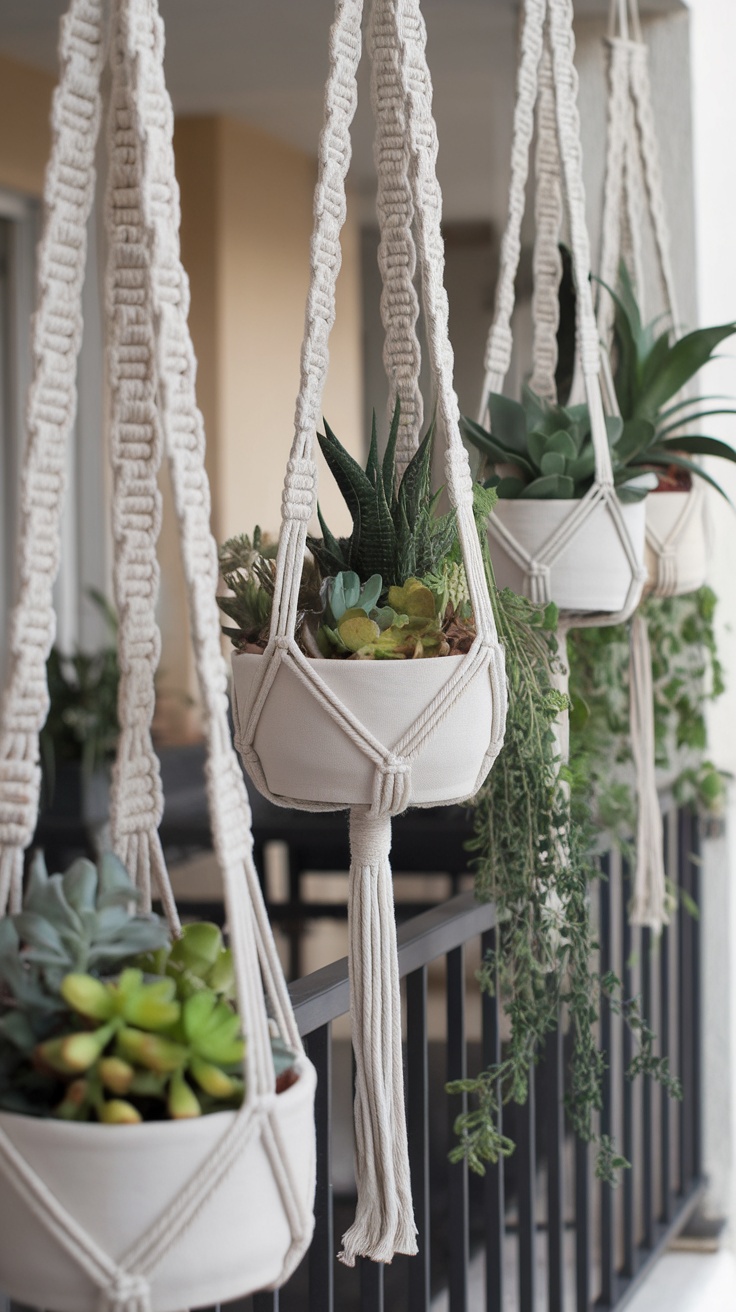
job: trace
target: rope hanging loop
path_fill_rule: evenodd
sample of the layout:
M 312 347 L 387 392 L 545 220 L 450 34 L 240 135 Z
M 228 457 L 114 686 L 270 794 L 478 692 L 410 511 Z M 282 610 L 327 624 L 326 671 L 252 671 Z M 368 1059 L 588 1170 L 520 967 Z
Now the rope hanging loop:
M 115 844 L 148 904 L 155 884 L 174 934 L 179 922 L 157 833 L 162 804 L 160 773 L 150 738 L 154 677 L 160 644 L 155 618 L 160 503 L 156 479 L 164 452 L 169 462 L 183 558 L 207 746 L 206 787 L 216 855 L 222 878 L 245 1050 L 242 1107 L 191 1121 L 114 1127 L 0 1113 L 0 1264 L 5 1292 L 20 1302 L 72 1312 L 170 1312 L 185 1305 L 217 1303 L 287 1279 L 312 1238 L 315 1171 L 313 1108 L 316 1075 L 303 1050 L 253 862 L 248 798 L 228 729 L 227 670 L 220 650 L 216 546 L 212 537 L 203 426 L 195 395 L 195 360 L 187 326 L 188 288 L 179 253 L 179 198 L 173 160 L 173 113 L 163 76 L 163 29 L 156 0 L 111 0 L 109 41 L 102 0 L 73 0 L 61 25 L 60 80 L 52 110 L 52 153 L 46 177 L 44 226 L 39 252 L 39 302 L 33 328 L 34 377 L 30 392 L 18 552 L 20 585 L 12 619 L 10 671 L 0 714 L 0 898 L 18 906 L 25 849 L 35 830 L 39 792 L 39 735 L 49 705 L 45 666 L 55 631 L 51 594 L 58 565 L 64 474 L 75 409 L 86 229 L 95 193 L 94 158 L 101 114 L 100 85 L 109 58 L 106 317 L 113 477 L 114 581 L 119 616 L 121 736 L 113 783 L 112 827 Z M 276 1097 L 269 1017 L 296 1053 L 297 1081 Z M 299 506 L 304 470 L 294 470 L 294 503 Z M 93 1173 L 79 1171 L 80 1156 L 96 1165 Z M 107 1191 L 103 1208 L 93 1181 Z

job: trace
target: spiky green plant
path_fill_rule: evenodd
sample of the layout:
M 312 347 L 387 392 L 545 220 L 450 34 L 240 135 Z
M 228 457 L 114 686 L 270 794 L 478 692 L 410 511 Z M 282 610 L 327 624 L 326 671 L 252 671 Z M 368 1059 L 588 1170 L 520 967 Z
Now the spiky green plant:
M 736 332 L 736 323 L 699 329 L 675 339 L 672 324 L 662 325 L 661 317 L 644 325 L 627 267 L 621 261 L 618 293 L 602 285 L 615 301 L 614 340 L 615 365 L 614 382 L 619 409 L 624 422 L 622 432 L 615 445 L 614 461 L 619 470 L 653 470 L 662 476 L 673 470 L 704 479 L 724 495 L 721 486 L 690 457 L 708 455 L 736 462 L 736 450 L 726 442 L 698 433 L 700 421 L 716 415 L 736 415 L 734 406 L 711 405 L 726 398 L 716 397 L 691 397 L 685 400 L 674 400 L 712 359 L 719 345 Z
M 351 537 L 336 539 L 318 511 L 323 538 L 308 538 L 308 545 L 323 575 L 332 576 L 345 571 L 353 571 L 364 581 L 377 574 L 381 576 L 385 588 L 402 585 L 410 577 L 421 577 L 437 569 L 453 542 L 456 532 L 454 511 L 444 515 L 436 514 L 441 492 L 433 494 L 431 488 L 431 468 L 435 426 L 433 422 L 414 456 L 406 468 L 397 489 L 395 482 L 394 462 L 401 408 L 397 400 L 383 461 L 379 460 L 376 422 L 374 414 L 369 452 L 365 471 L 345 449 L 325 422 L 325 433 L 318 436 L 321 449 L 349 509 L 353 523 Z
M 500 499 L 576 499 L 584 496 L 592 485 L 595 468 L 595 459 L 588 406 L 584 404 L 568 406 L 550 404 L 525 385 L 520 403 L 495 392 L 489 395 L 490 431 L 467 417 L 463 421 L 464 435 L 480 452 L 490 472 L 485 477 L 486 486 L 495 486 Z M 615 469 L 615 482 L 621 501 L 641 500 L 656 484 L 656 479 L 640 469 Z M 607 416 L 606 425 L 609 444 L 614 452 L 624 429 L 622 419 Z M 497 465 L 505 471 L 501 476 L 496 471 Z

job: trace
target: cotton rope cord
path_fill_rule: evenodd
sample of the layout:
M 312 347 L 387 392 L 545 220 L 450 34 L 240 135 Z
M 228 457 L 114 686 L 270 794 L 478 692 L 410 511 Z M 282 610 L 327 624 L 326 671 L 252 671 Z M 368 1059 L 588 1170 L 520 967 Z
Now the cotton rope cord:
M 112 472 L 113 582 L 118 617 L 120 678 L 118 700 L 119 738 L 112 778 L 110 813 L 112 845 L 140 891 L 142 910 L 150 912 L 152 875 L 173 934 L 180 934 L 180 924 L 157 832 L 163 815 L 163 795 L 158 761 L 150 734 L 155 705 L 155 677 L 162 645 L 155 615 L 160 576 L 156 548 L 161 524 L 161 494 L 157 485 L 163 444 L 157 410 L 157 384 L 153 316 L 148 292 L 146 236 L 142 211 L 141 140 L 131 128 L 134 111 L 126 54 L 119 31 L 115 33 L 111 50 L 112 81 L 107 124 L 108 171 L 105 200 L 108 247 L 105 306 L 108 329 L 107 365 L 110 399 L 110 432 Z
M 32 329 L 33 381 L 26 410 L 27 437 L 17 550 L 17 594 L 9 625 L 9 673 L 0 712 L 0 913 L 20 910 L 24 850 L 31 843 L 36 826 L 41 784 L 39 736 L 49 709 L 46 663 L 56 634 L 52 592 L 60 555 L 60 522 L 66 482 L 66 449 L 77 411 L 76 365 L 82 337 L 81 294 L 86 256 L 87 226 L 95 191 L 95 151 L 100 119 L 99 83 L 104 54 L 101 24 L 102 0 L 75 0 L 62 24 L 60 42 L 61 82 L 54 94 L 51 113 L 52 147 L 45 182 L 46 203 L 43 231 L 38 250 L 37 307 Z
M 577 294 L 577 333 L 578 353 L 590 418 L 595 460 L 595 481 L 586 495 L 576 502 L 571 513 L 532 554 L 510 531 L 497 514 L 489 518 L 489 532 L 524 572 L 528 596 L 543 605 L 551 600 L 551 568 L 568 548 L 592 513 L 603 506 L 614 526 L 631 575 L 623 611 L 596 615 L 573 612 L 575 625 L 619 623 L 633 612 L 641 594 L 645 571 L 632 543 L 614 487 L 600 380 L 601 360 L 590 283 L 590 251 L 586 225 L 571 3 L 567 0 L 526 0 L 522 32 L 512 144 L 511 177 L 507 222 L 503 237 L 495 309 L 487 343 L 480 423 L 485 421 L 491 392 L 501 392 L 511 360 L 515 281 L 521 252 L 521 233 L 535 110 L 541 103 L 540 136 L 536 164 L 543 169 L 540 226 L 537 238 L 544 244 L 535 260 L 544 272 L 540 294 L 546 322 L 535 338 L 536 347 L 549 346 L 540 359 L 540 372 L 547 391 L 553 388 L 556 348 L 551 348 L 550 331 L 555 312 L 549 309 L 552 288 L 557 297 L 556 265 L 559 222 L 547 175 L 554 161 L 548 144 L 553 101 L 559 155 L 560 185 L 569 222 L 572 258 Z
M 148 1312 L 151 1273 L 206 1204 L 254 1135 L 260 1134 L 293 1238 L 280 1280 L 290 1273 L 305 1251 L 311 1235 L 311 1209 L 300 1201 L 275 1111 L 277 1095 L 263 987 L 287 1042 L 304 1055 L 255 872 L 247 795 L 227 729 L 226 667 L 219 646 L 216 548 L 209 529 L 209 492 L 204 465 L 204 433 L 194 394 L 195 362 L 187 327 L 188 287 L 179 256 L 179 204 L 172 149 L 173 115 L 163 79 L 163 29 L 155 0 L 112 0 L 111 181 L 107 214 L 111 257 L 108 302 L 114 324 L 128 268 L 131 311 L 110 335 L 115 496 L 124 500 L 115 517 L 116 580 L 123 648 L 130 655 L 122 721 L 135 741 L 146 746 L 157 637 L 152 628 L 157 576 L 151 550 L 158 532 L 158 506 L 152 477 L 160 459 L 160 442 L 151 402 L 158 391 L 183 543 L 195 648 L 208 740 L 207 786 L 215 849 L 222 872 L 241 1019 L 246 1036 L 244 1103 L 208 1160 L 121 1261 L 113 1262 L 80 1226 L 0 1131 L 0 1168 L 37 1217 L 100 1289 L 100 1312 Z M 88 182 L 65 233 L 65 244 L 81 252 L 71 287 L 77 315 L 69 314 L 71 348 L 78 349 L 85 226 L 94 193 L 94 138 L 98 123 L 103 34 L 101 5 L 74 0 L 61 28 L 61 79 L 54 101 L 54 141 L 48 174 L 43 257 L 69 208 L 66 191 L 54 188 L 60 165 L 77 146 L 78 175 L 69 167 L 69 177 Z M 26 516 L 20 542 L 30 557 L 26 526 L 37 504 L 45 510 L 56 555 L 40 559 L 51 579 L 58 557 L 59 479 L 47 484 L 36 472 L 37 452 L 29 441 L 24 483 Z M 70 426 L 65 414 L 29 431 L 56 440 L 53 471 L 64 470 L 64 445 Z M 126 811 L 122 771 L 117 779 L 123 814 L 145 819 L 133 833 L 141 856 L 149 840 L 150 811 L 134 801 Z M 48 349 L 37 335 L 31 417 Z M 89 133 L 82 168 L 74 118 L 67 109 L 69 98 Z M 37 334 L 50 288 L 59 291 L 51 277 L 42 284 Z M 88 112 L 79 111 L 80 86 L 88 93 Z M 48 628 L 37 631 L 37 646 L 47 640 Z M 52 301 L 57 316 L 51 327 L 67 322 Z M 135 461 L 127 481 L 126 459 Z M 73 399 L 73 370 L 68 395 Z
M 652 658 L 647 625 L 644 618 L 637 614 L 632 621 L 630 641 L 631 662 L 630 679 L 630 731 L 637 781 L 638 807 L 633 897 L 629 909 L 630 922 L 634 925 L 647 926 L 658 934 L 669 921 L 663 847 L 662 818 L 659 802 L 655 766 L 655 732 L 653 703 Z
M 535 162 L 535 239 L 533 257 L 532 323 L 533 329 L 532 372 L 529 385 L 536 394 L 553 404 L 557 401 L 556 373 L 558 360 L 557 335 L 559 324 L 559 291 L 562 275 L 562 263 L 559 246 L 563 214 L 562 197 L 560 184 L 561 166 L 557 134 L 555 93 L 551 55 L 545 44 L 540 64 L 537 109 L 537 140 Z
M 400 418 L 396 449 L 396 474 L 398 480 L 418 447 L 423 418 L 423 400 L 420 386 L 421 350 L 416 328 L 419 311 L 419 303 L 414 283 L 416 251 L 412 230 L 413 204 L 408 174 L 408 151 L 403 94 L 399 75 L 395 0 L 375 0 L 370 17 L 368 43 L 371 59 L 371 101 L 376 125 L 374 151 L 377 180 L 376 204 L 380 235 L 378 261 L 382 284 L 381 311 L 385 335 L 383 357 L 389 388 L 387 423 L 391 423 L 397 399 L 400 403 Z

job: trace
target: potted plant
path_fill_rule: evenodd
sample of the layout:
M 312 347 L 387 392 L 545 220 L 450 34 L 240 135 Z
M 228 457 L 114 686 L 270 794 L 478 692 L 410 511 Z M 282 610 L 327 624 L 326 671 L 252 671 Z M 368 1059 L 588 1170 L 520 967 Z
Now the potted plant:
M 373 803 L 376 767 L 388 753 L 412 755 L 415 723 L 429 705 L 455 691 L 465 659 L 479 647 L 454 513 L 438 514 L 439 493 L 431 491 L 432 426 L 395 486 L 394 459 L 400 419 L 397 403 L 383 460 L 379 460 L 375 421 L 365 470 L 352 458 L 326 424 L 319 444 L 350 510 L 353 526 L 349 538 L 336 539 L 320 515 L 322 536 L 307 539 L 312 558 L 303 565 L 295 639 L 303 678 L 283 663 L 276 672 L 279 692 L 260 707 L 259 694 L 268 662 L 261 661 L 270 641 L 271 605 L 276 576 L 275 548 L 259 534 L 229 541 L 221 550 L 221 571 L 230 595 L 218 599 L 235 626 L 224 629 L 233 642 L 233 706 L 237 741 L 248 769 L 276 801 L 312 802 L 335 808 Z M 463 686 L 455 715 L 445 716 L 412 757 L 410 793 L 405 803 L 428 805 L 461 800 L 474 792 L 487 757 L 495 704 L 487 664 L 478 662 L 478 675 Z M 354 737 L 324 710 L 324 701 L 310 690 L 326 685 L 350 714 Z M 248 727 L 255 707 L 259 718 L 251 746 Z
M 624 607 L 631 582 L 631 565 L 626 549 L 604 502 L 594 508 L 560 550 L 546 551 L 593 487 L 596 475 L 590 411 L 587 404 L 565 406 L 544 400 L 525 385 L 520 403 L 493 391 L 488 398 L 490 429 L 466 417 L 463 422 L 465 436 L 481 454 L 484 485 L 495 489 L 499 499 L 489 529 L 498 588 L 508 587 L 537 601 L 553 600 L 560 610 L 617 612 Z M 626 529 L 638 555 L 643 555 L 645 524 L 644 498 L 657 482 L 652 475 L 638 468 L 615 470 L 614 483 Z M 624 428 L 619 418 L 605 417 L 606 434 L 612 454 Z M 547 596 L 535 595 L 533 565 L 536 557 L 543 558 Z
M 78 651 L 66 655 L 55 645 L 50 652 L 46 669 L 49 693 L 49 712 L 40 740 L 43 775 L 42 817 L 51 823 L 76 824 L 95 831 L 106 822 L 109 814 L 109 775 L 119 735 L 117 703 L 120 674 L 116 642 L 117 619 L 107 600 L 98 592 L 90 590 L 89 596 L 105 621 L 110 633 L 110 641 L 93 653 Z
M 215 1152 L 243 1103 L 246 1044 L 236 1007 L 233 961 L 217 926 L 204 923 L 187 925 L 175 942 L 160 917 L 135 913 L 137 893 L 120 861 L 106 853 L 96 867 L 86 859 L 75 862 L 64 874 L 48 875 L 41 855 L 33 860 L 22 912 L 0 921 L 0 1131 L 105 1254 L 124 1267 L 131 1248 Z M 223 1302 L 241 1290 L 244 1246 L 256 1267 L 252 1287 L 262 1287 L 279 1271 L 290 1240 L 287 1223 L 267 1204 L 276 1187 L 258 1134 L 241 1153 L 234 1149 L 229 1175 L 174 1240 L 151 1276 L 152 1304 L 160 1312 L 212 1301 L 214 1284 Z M 91 1312 L 99 1306 L 100 1289 L 50 1232 L 14 1181 L 0 1172 L 0 1192 L 4 1221 L 0 1238 L 0 1268 L 5 1294 L 62 1312 Z M 302 1103 L 312 1095 L 313 1072 L 274 1032 L 271 1039 L 276 1083 L 276 1118 L 290 1146 L 297 1180 L 309 1190 L 309 1145 L 304 1142 Z M 88 1188 L 92 1178 L 105 1180 L 104 1208 L 98 1191 Z
M 672 324 L 661 325 L 661 318 L 643 325 L 627 266 L 621 261 L 618 292 L 605 288 L 615 301 L 614 332 L 614 386 L 623 427 L 612 451 L 619 478 L 638 471 L 651 471 L 656 475 L 655 494 L 647 502 L 647 563 L 650 589 L 666 596 L 694 591 L 705 582 L 707 554 L 699 485 L 706 482 L 722 493 L 719 484 L 692 458 L 711 456 L 736 461 L 736 451 L 727 443 L 699 433 L 700 422 L 710 416 L 736 413 L 733 407 L 716 404 L 725 398 L 691 396 L 683 400 L 681 395 L 711 359 L 719 345 L 736 331 L 736 324 L 702 328 L 676 338 Z

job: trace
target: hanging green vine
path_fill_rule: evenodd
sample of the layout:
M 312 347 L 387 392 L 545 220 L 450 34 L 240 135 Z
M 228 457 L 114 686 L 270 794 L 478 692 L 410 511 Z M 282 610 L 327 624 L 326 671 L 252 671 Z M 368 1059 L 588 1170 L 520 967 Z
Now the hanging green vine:
M 724 690 L 723 670 L 718 656 L 714 622 L 717 600 L 709 586 L 698 591 L 682 597 L 646 600 L 640 611 L 648 625 L 652 653 L 656 762 L 679 804 L 692 806 L 704 814 L 719 815 L 725 798 L 724 776 L 707 757 L 706 709 Z M 629 736 L 628 703 L 629 638 L 627 625 L 608 628 L 579 630 L 569 636 L 571 715 L 570 769 L 574 783 L 573 803 L 579 813 L 594 810 L 600 825 L 624 848 L 635 823 L 636 805 Z
M 496 764 L 475 802 L 473 842 L 477 895 L 496 902 L 498 913 L 496 948 L 479 971 L 480 986 L 492 995 L 497 991 L 511 1030 L 500 1062 L 472 1078 L 450 1083 L 448 1092 L 469 1095 L 472 1105 L 455 1119 L 458 1142 L 450 1156 L 455 1161 L 466 1158 L 471 1168 L 482 1175 L 486 1165 L 512 1153 L 514 1145 L 499 1127 L 501 1105 L 526 1102 L 530 1071 L 539 1059 L 547 1036 L 565 1012 L 572 1040 L 567 1099 L 568 1116 L 574 1131 L 587 1140 L 597 1139 L 597 1175 L 612 1183 L 619 1168 L 627 1164 L 608 1137 L 594 1135 L 594 1115 L 602 1105 L 602 1078 L 607 1059 L 597 1046 L 596 1031 L 603 999 L 624 1018 L 637 1042 L 629 1076 L 650 1075 L 677 1097 L 680 1089 L 665 1060 L 654 1054 L 654 1037 L 640 1010 L 638 999 L 622 999 L 619 980 L 612 973 L 601 977 L 594 968 L 597 945 L 590 919 L 589 887 L 598 872 L 591 854 L 594 836 L 590 821 L 571 798 L 576 771 L 561 765 L 555 723 L 570 702 L 560 689 L 556 607 L 542 608 L 506 589 L 497 591 L 487 564 L 499 635 L 505 647 L 510 696 L 505 742 Z

